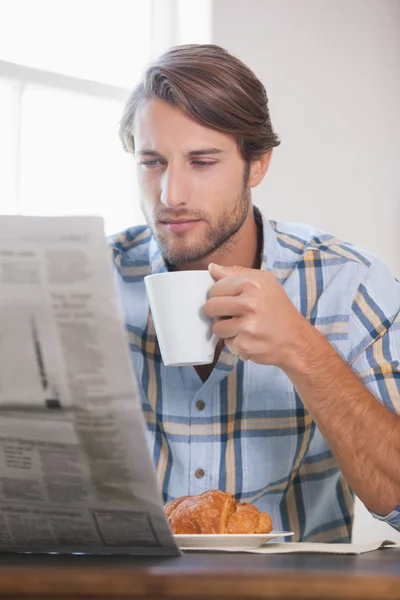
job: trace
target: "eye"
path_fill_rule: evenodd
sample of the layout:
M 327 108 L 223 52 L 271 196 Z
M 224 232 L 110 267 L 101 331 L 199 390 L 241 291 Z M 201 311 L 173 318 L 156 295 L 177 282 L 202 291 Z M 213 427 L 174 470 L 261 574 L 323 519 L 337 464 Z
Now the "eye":
M 205 168 L 215 165 L 213 164 L 217 164 L 215 162 L 203 161 L 197 160 L 195 160 L 190 163 L 193 165 L 200 168 Z
M 139 167 L 140 166 L 144 166 L 149 168 L 153 168 L 163 164 L 163 161 L 159 159 L 153 159 L 151 160 L 144 161 L 138 162 Z

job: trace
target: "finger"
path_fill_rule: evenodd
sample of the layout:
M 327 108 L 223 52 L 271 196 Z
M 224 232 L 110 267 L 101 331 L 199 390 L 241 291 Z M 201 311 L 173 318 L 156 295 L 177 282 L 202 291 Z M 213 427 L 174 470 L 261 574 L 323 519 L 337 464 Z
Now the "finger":
M 214 263 L 210 263 L 208 269 L 211 275 L 218 281 L 224 278 L 229 277 L 238 277 L 236 276 L 244 277 L 249 276 L 254 270 L 239 266 L 224 266 L 218 265 Z
M 204 309 L 207 315 L 212 318 L 237 317 L 245 315 L 245 309 L 237 299 L 236 297 L 224 297 L 214 297 L 209 299 L 204 306 Z
M 229 319 L 225 319 L 216 321 L 213 327 L 213 331 L 216 336 L 221 339 L 233 338 L 237 335 L 240 329 L 240 319 L 236 318 Z
M 231 353 L 233 355 L 237 357 L 239 357 L 239 353 L 235 345 L 235 339 L 234 337 L 232 338 L 228 338 L 224 340 L 224 343 L 225 345 Z
M 222 279 L 216 282 L 211 289 L 209 294 L 210 298 L 220 296 L 237 296 L 243 293 L 244 289 L 244 284 L 247 278 L 237 277 L 230 277 L 228 278 Z
M 224 340 L 225 345 L 231 353 L 233 355 L 237 357 L 241 360 L 243 361 L 247 361 L 248 357 L 244 355 L 240 354 L 240 353 L 237 347 L 237 337 L 233 337 L 235 338 L 229 338 Z

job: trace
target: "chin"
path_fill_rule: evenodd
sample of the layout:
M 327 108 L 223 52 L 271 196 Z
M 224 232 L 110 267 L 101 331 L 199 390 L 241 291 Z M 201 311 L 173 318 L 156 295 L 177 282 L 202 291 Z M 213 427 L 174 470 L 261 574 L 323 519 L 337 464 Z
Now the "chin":
M 204 248 L 207 244 L 203 240 L 193 239 L 191 235 L 184 234 L 178 233 L 180 234 L 174 234 L 172 238 L 165 239 L 165 235 L 163 238 L 159 238 L 159 242 L 160 246 L 163 250 L 169 254 L 186 256 L 185 255 L 194 253 L 194 255 L 198 253 L 200 249 Z
M 197 262 L 206 258 L 209 254 L 209 252 L 204 252 L 205 244 L 194 247 L 190 245 L 185 246 L 181 244 L 179 245 L 171 245 L 163 246 L 161 249 L 164 259 L 169 263 L 175 266 L 186 265 Z

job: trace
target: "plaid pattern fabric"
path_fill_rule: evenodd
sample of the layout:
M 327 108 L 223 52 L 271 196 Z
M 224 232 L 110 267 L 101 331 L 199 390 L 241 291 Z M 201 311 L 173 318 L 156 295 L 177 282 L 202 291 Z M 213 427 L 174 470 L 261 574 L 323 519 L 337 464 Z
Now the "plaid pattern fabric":
M 291 530 L 295 532 L 294 541 L 327 542 L 350 542 L 353 516 L 353 495 L 326 443 L 288 378 L 279 368 L 240 361 L 225 348 L 209 379 L 204 384 L 192 367 L 165 367 L 162 362 L 143 282 L 144 275 L 165 271 L 166 267 L 148 227 L 132 227 L 111 239 L 116 278 L 122 300 L 134 369 L 138 377 L 153 459 L 165 501 L 181 495 L 196 494 L 215 488 L 231 492 L 238 499 L 252 502 L 272 515 L 275 530 Z M 400 285 L 377 258 L 327 234 L 302 225 L 267 221 L 255 208 L 255 215 L 263 229 L 264 246 L 261 269 L 270 269 L 283 286 L 290 299 L 305 318 L 320 331 L 360 378 L 375 397 L 389 409 L 400 414 Z M 400 531 L 400 505 L 390 514 L 382 518 Z M 196 478 L 196 469 L 204 470 L 204 477 Z

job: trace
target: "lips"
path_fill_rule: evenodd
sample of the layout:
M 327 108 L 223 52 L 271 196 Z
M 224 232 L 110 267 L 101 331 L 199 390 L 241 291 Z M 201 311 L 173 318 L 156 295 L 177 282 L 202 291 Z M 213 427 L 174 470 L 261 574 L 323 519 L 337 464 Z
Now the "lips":
M 182 231 L 186 231 L 197 225 L 202 220 L 193 220 L 187 219 L 185 220 L 178 220 L 160 221 L 160 224 L 171 231 L 177 232 Z

